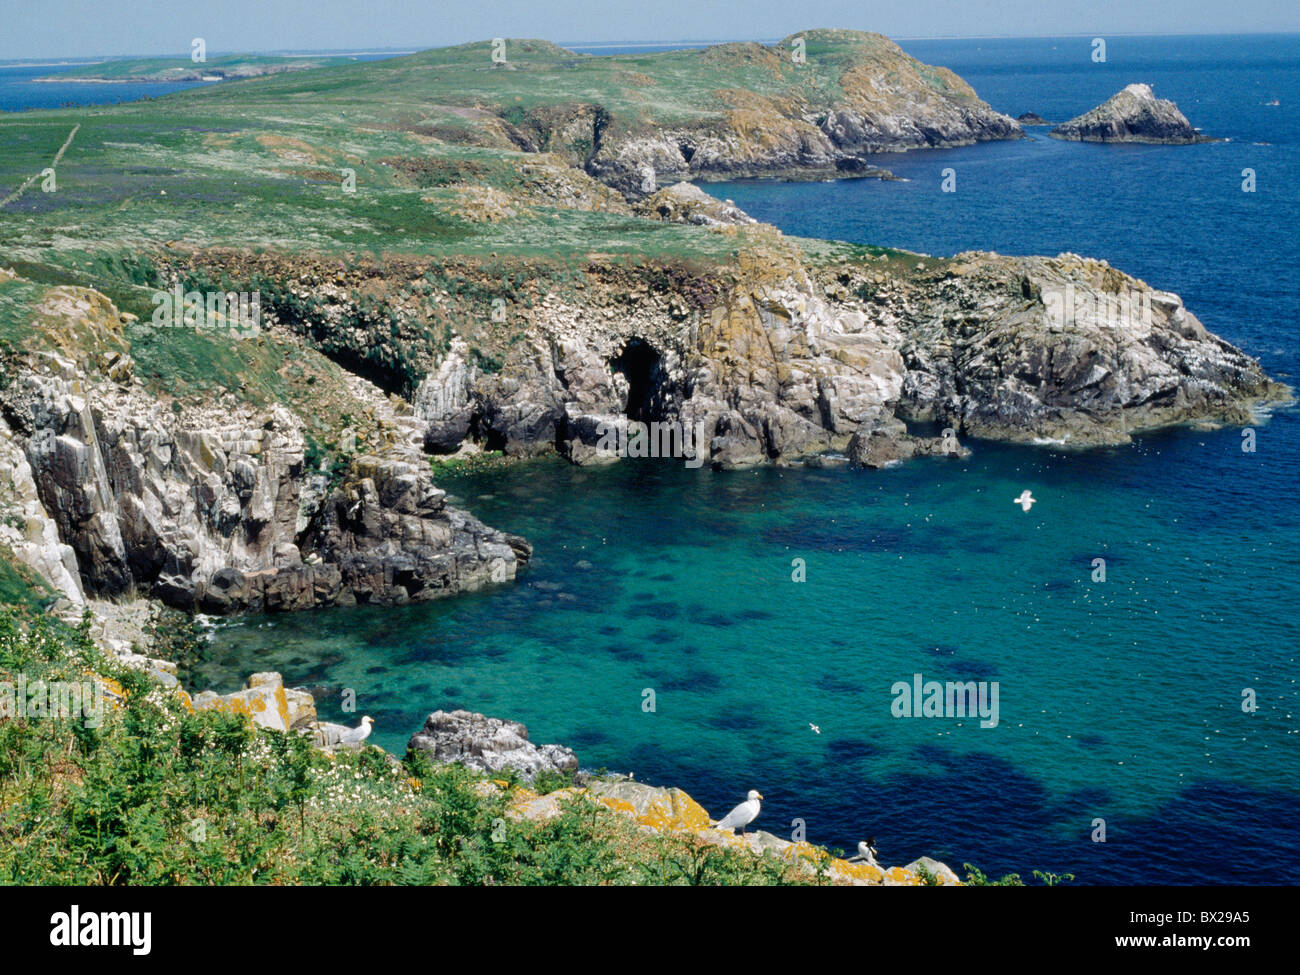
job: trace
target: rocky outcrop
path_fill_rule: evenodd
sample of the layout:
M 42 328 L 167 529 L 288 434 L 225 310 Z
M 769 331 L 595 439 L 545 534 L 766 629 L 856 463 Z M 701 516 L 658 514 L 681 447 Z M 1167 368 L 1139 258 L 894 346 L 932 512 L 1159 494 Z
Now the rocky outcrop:
M 41 501 L 32 468 L 5 420 L 0 419 L 0 543 L 12 551 L 18 560 L 32 569 L 75 607 L 84 606 L 85 599 L 75 551 L 60 539 L 58 523 L 49 515 Z
M 896 465 L 915 457 L 926 456 L 938 456 L 960 459 L 970 456 L 970 450 L 958 443 L 953 429 L 949 428 L 942 437 L 916 437 L 909 434 L 905 424 L 894 416 L 881 411 L 863 420 L 849 442 L 847 452 L 850 463 L 858 467 L 877 469 Z
M 975 252 L 944 260 L 880 257 L 829 270 L 814 282 L 803 264 L 772 253 L 769 262 L 696 310 L 681 302 L 681 290 L 667 292 L 625 275 L 588 289 L 583 304 L 550 294 L 536 306 L 527 341 L 513 346 L 500 373 L 483 376 L 454 348 L 426 382 L 429 404 L 429 439 L 452 451 L 471 438 L 522 457 L 555 447 L 576 463 L 608 463 L 626 456 L 647 456 L 721 468 L 790 462 L 828 451 L 847 451 L 860 466 L 877 467 L 919 456 L 965 457 L 964 437 L 1079 444 L 1123 443 L 1136 431 L 1192 421 L 1247 423 L 1252 403 L 1282 395 L 1256 361 L 1205 330 L 1176 295 L 1158 291 L 1102 263 L 1077 257 L 1009 258 Z M 912 437 L 905 423 L 931 423 L 948 436 Z M 642 428 L 652 449 L 632 452 L 636 428 Z M 675 435 L 680 450 L 657 449 Z
M 409 749 L 427 752 L 433 760 L 445 763 L 459 763 L 479 771 L 494 773 L 510 769 L 531 782 L 540 772 L 572 772 L 578 769 L 576 754 L 559 744 L 536 745 L 530 742 L 525 725 L 463 710 L 447 712 L 439 710 L 429 715 L 422 729 L 413 735 L 408 745 Z
M 752 224 L 757 222 L 729 201 L 720 201 L 689 182 L 680 182 L 659 190 L 651 196 L 643 200 L 632 208 L 638 214 L 667 222 L 684 223 L 702 226 L 718 226 Z
M 1049 134 L 1060 139 L 1095 142 L 1133 142 L 1177 145 L 1214 141 L 1194 128 L 1173 102 L 1156 98 L 1148 84 L 1130 84 L 1101 105 L 1054 128 Z
M 1023 126 L 1043 126 L 1051 124 L 1034 112 L 1026 112 L 1016 117 L 1016 121 Z
M 195 711 L 211 710 L 245 716 L 257 726 L 283 732 L 305 728 L 315 723 L 317 714 L 313 696 L 305 690 L 285 688 L 280 674 L 274 671 L 252 674 L 244 690 L 221 696 L 209 690 L 193 696 L 192 706 Z
M 145 593 L 180 608 L 220 613 L 371 603 L 397 605 L 445 596 L 511 580 L 532 551 L 525 540 L 494 530 L 446 504 L 418 445 L 394 439 L 355 457 L 337 474 L 313 468 L 306 461 L 306 441 L 299 418 L 277 403 L 261 410 L 239 402 L 166 410 L 131 377 L 129 355 L 114 355 L 109 375 L 95 362 L 49 353 L 31 356 L 5 393 L 5 419 L 0 448 L 20 459 L 10 475 L 23 513 L 30 560 L 74 602 L 84 593 L 119 598 Z M 59 305 L 66 313 L 118 318 L 111 302 L 83 289 L 56 289 L 77 297 L 85 306 Z M 356 380 L 358 395 L 384 400 Z
M 584 788 L 567 788 L 541 796 L 524 789 L 514 789 L 508 817 L 539 822 L 562 814 L 562 803 L 588 801 L 633 819 L 642 829 L 653 834 L 674 834 L 691 838 L 695 842 L 777 859 L 806 877 L 820 875 L 833 884 L 858 886 L 919 886 L 926 882 L 927 873 L 938 885 L 961 885 L 955 873 L 943 863 L 924 856 L 906 867 L 883 867 L 842 859 L 805 840 L 788 840 L 763 830 L 752 829 L 743 835 L 714 829 L 708 811 L 681 789 L 652 786 L 627 779 L 595 779 Z
M 984 254 L 963 254 L 935 273 L 919 275 L 890 295 L 914 322 L 900 348 L 908 371 L 897 413 L 905 419 L 937 422 L 955 429 L 958 434 L 1007 441 L 1092 445 L 1126 443 L 1134 432 L 1193 421 L 1250 424 L 1252 404 L 1285 396 L 1285 389 L 1269 380 L 1256 360 L 1209 332 L 1175 294 L 1159 291 L 1102 263 L 1067 254 L 1052 258 L 991 259 Z

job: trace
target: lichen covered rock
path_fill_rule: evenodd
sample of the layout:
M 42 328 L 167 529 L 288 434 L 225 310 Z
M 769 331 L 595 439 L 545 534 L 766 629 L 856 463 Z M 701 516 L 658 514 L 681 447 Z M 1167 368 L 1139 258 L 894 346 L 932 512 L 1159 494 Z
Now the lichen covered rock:
M 435 761 L 447 763 L 458 762 L 470 768 L 489 773 L 512 769 L 528 781 L 541 772 L 572 772 L 578 769 L 578 760 L 572 750 L 559 745 L 536 745 L 529 741 L 528 732 L 523 724 L 490 717 L 465 710 L 445 711 L 438 710 L 429 715 L 423 727 L 410 738 L 408 748 L 425 752 Z

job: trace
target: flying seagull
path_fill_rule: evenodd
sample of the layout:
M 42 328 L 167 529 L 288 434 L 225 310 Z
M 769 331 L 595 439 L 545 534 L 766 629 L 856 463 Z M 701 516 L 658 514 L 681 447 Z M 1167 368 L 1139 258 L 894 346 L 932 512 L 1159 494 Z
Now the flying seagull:
M 372 718 L 367 715 L 362 718 L 359 726 L 355 729 L 347 729 L 340 734 L 338 745 L 358 745 L 365 741 L 371 733 L 373 722 Z
M 1025 489 L 1018 498 L 1013 499 L 1013 503 L 1019 504 L 1024 512 L 1028 512 L 1036 501 L 1032 496 L 1030 490 Z
M 747 800 L 741 803 L 728 813 L 726 817 L 716 823 L 715 828 L 722 830 L 733 830 L 739 826 L 744 836 L 746 826 L 759 816 L 763 796 L 756 790 L 750 790 L 747 795 Z
M 821 730 L 819 726 L 810 722 L 809 725 L 810 729 L 816 734 L 821 734 Z
M 875 841 L 875 837 L 870 837 L 868 840 L 859 842 L 857 846 L 858 854 L 850 858 L 848 862 L 855 863 L 865 863 L 875 867 L 879 866 L 876 857 L 877 851 L 874 845 Z

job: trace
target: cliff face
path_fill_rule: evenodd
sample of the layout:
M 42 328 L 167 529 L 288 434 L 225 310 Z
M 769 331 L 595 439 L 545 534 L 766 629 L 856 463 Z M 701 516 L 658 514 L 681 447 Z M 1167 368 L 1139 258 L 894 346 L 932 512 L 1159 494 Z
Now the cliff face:
M 76 358 L 51 352 L 32 355 L 5 393 L 0 439 L 7 454 L 24 459 L 13 476 L 30 487 L 23 499 L 28 545 L 19 553 L 75 602 L 83 594 L 112 597 L 148 594 L 180 608 L 217 612 L 293 609 L 363 602 L 393 604 L 427 600 L 510 580 L 531 551 L 525 541 L 493 530 L 447 504 L 422 457 L 417 432 L 377 442 L 375 452 L 357 455 L 343 472 L 331 474 L 309 466 L 301 420 L 280 404 L 261 409 L 228 402 L 167 410 L 134 378 L 129 354 L 115 353 L 104 366 L 92 355 Z M 93 317 L 102 331 L 119 328 L 118 311 L 106 298 L 84 289 L 57 288 L 43 311 L 48 316 Z M 356 392 L 383 404 L 382 397 L 356 380 Z
M 1049 134 L 1057 138 L 1080 141 L 1105 142 L 1128 142 L 1170 144 L 1189 144 L 1214 140 L 1200 134 L 1172 101 L 1156 98 L 1150 86 L 1145 84 L 1131 84 L 1097 107 L 1054 128 Z
M 768 266 L 750 268 L 721 300 L 702 310 L 684 307 L 678 295 L 657 292 L 649 283 L 611 276 L 582 306 L 547 297 L 536 311 L 527 343 L 514 346 L 499 374 L 481 375 L 454 348 L 420 388 L 417 413 L 429 422 L 430 445 L 447 452 L 471 436 L 523 457 L 554 444 L 579 464 L 615 459 L 600 441 L 604 430 L 663 421 L 697 433 L 703 462 L 728 468 L 846 448 L 856 436 L 855 459 L 869 467 L 918 454 L 961 455 L 960 436 L 1084 445 L 1126 442 L 1135 431 L 1195 420 L 1248 423 L 1251 402 L 1281 395 L 1252 358 L 1207 332 L 1176 295 L 1158 291 L 1101 263 L 1067 255 L 1049 259 L 965 254 L 949 260 L 915 260 L 909 268 L 889 259 L 817 271 L 774 257 Z M 945 440 L 910 437 L 900 420 L 930 421 L 951 429 Z

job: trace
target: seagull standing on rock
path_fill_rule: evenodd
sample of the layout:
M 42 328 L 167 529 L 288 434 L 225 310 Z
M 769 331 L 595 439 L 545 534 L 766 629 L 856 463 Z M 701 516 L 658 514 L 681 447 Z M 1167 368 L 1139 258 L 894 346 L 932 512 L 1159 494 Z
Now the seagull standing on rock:
M 756 790 L 750 790 L 747 795 L 747 799 L 732 810 L 721 820 L 714 824 L 714 827 L 720 830 L 733 830 L 739 827 L 745 836 L 745 827 L 755 819 L 760 814 L 762 795 Z
M 355 729 L 348 729 L 340 734 L 338 745 L 360 745 L 369 737 L 373 724 L 372 718 L 367 715 L 362 718 L 359 726 Z

